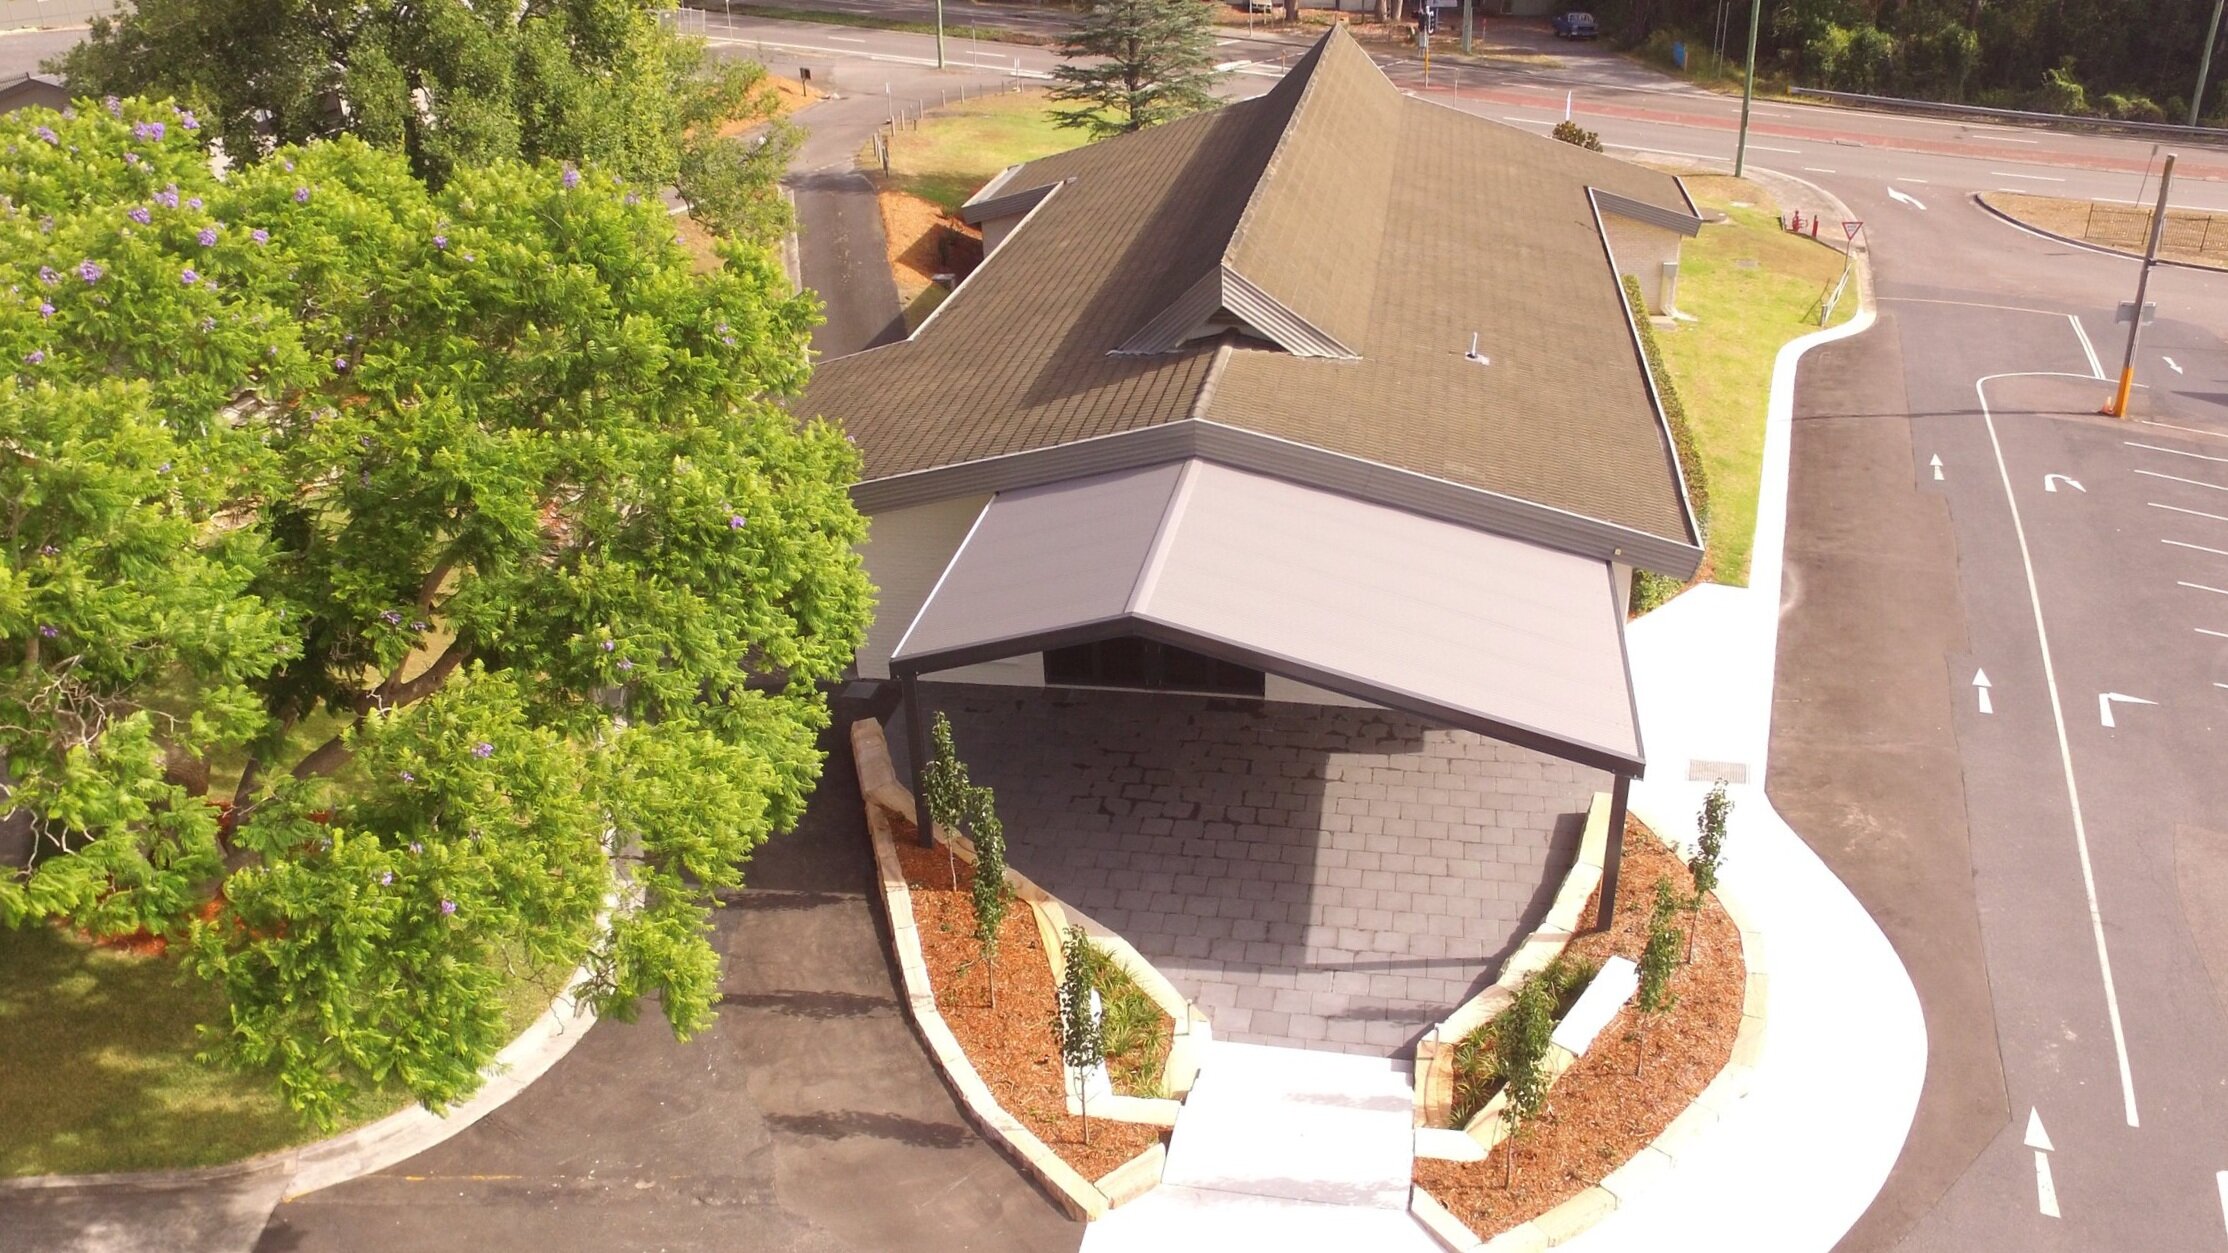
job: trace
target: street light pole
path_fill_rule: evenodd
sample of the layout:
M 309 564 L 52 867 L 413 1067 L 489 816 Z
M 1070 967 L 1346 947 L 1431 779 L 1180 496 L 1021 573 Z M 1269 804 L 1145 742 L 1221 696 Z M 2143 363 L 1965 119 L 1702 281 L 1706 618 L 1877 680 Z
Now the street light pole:
M 2216 0 L 2215 6 L 2202 51 L 2196 84 L 2186 125 L 2193 127 L 2198 125 L 2209 65 L 2221 21 L 2224 0 Z
M 940 70 L 946 68 L 944 28 L 944 13 L 943 0 L 936 0 L 935 9 L 936 68 Z
M 1752 0 L 1747 42 L 1746 70 L 1733 177 L 1740 178 L 1744 170 L 1746 141 L 1749 125 L 1754 82 L 1757 36 L 1760 17 L 1761 0 Z
M 2138 280 L 2123 365 L 2114 400 L 2105 413 L 2116 418 L 2125 418 L 2133 380 L 2133 366 L 2141 324 L 2148 277 L 2155 264 L 2166 218 L 2171 181 L 2176 159 L 2175 154 L 2166 154 L 2161 172 L 2161 187 Z
M 1465 56 L 1472 53 L 1472 0 L 1462 0 L 1460 13 L 1462 24 L 1460 50 Z

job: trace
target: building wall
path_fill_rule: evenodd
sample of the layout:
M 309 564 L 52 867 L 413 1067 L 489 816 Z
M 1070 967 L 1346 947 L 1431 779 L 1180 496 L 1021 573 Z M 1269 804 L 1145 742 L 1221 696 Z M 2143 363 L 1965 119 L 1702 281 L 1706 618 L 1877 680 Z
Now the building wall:
M 1663 300 L 1663 264 L 1678 261 L 1680 244 L 1684 237 L 1677 232 L 1605 212 L 1602 221 L 1619 274 L 1635 277 L 1641 286 L 1646 311 L 1655 314 L 1669 313 Z
M 1025 214 L 1014 214 L 984 221 L 981 226 L 983 237 L 983 247 L 985 256 L 994 251 L 1017 224 L 1021 221 Z

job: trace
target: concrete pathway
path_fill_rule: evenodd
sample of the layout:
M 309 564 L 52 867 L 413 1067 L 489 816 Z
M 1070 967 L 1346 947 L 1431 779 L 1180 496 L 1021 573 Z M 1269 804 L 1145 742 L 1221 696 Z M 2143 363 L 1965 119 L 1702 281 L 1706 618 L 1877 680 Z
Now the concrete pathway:
M 1279 1047 L 1218 1042 L 1210 1050 L 1174 1132 L 1161 1186 L 1089 1227 L 1082 1248 L 1089 1253 L 1162 1253 L 1176 1248 L 1368 1249 L 1375 1253 L 1430 1253 L 1439 1246 L 1407 1212 L 1412 1166 L 1412 1089 L 1399 1065 L 1380 1059 Z

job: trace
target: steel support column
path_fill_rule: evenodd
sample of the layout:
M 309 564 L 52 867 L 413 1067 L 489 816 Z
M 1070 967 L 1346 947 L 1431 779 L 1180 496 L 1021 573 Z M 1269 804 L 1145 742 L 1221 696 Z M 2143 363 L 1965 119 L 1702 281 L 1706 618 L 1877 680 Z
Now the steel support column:
M 915 817 L 918 839 L 923 847 L 932 848 L 936 845 L 932 820 L 923 780 L 924 770 L 928 753 L 925 714 L 920 701 L 916 677 L 911 671 L 899 674 L 909 750 L 910 783 L 915 803 Z
M 1612 790 L 1596 924 L 1598 930 L 1607 930 L 1613 922 L 1627 816 L 1631 775 L 1620 774 L 1615 777 Z

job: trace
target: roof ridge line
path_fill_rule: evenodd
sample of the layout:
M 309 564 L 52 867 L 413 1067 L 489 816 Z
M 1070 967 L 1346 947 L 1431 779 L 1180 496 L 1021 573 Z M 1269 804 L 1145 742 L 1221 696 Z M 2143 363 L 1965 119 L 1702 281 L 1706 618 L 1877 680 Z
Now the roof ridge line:
M 1263 200 L 1263 190 L 1272 178 L 1292 139 L 1302 112 L 1321 83 L 1319 72 L 1330 41 L 1337 37 L 1343 28 L 1343 23 L 1334 24 L 1305 56 L 1313 60 L 1283 125 L 1279 129 L 1277 141 L 1248 194 L 1247 201 L 1223 246 L 1220 258 L 1223 265 L 1228 268 L 1231 256 Z
M 1193 398 L 1192 404 L 1185 414 L 1184 421 L 1205 421 L 1205 415 L 1233 350 L 1228 334 L 1221 338 L 1209 363 L 1206 374 Z
M 1146 550 L 1146 554 L 1124 603 L 1126 614 L 1141 615 L 1153 588 L 1164 568 L 1170 548 L 1170 539 L 1181 521 L 1197 475 L 1200 459 L 1193 456 L 1183 461 Z

